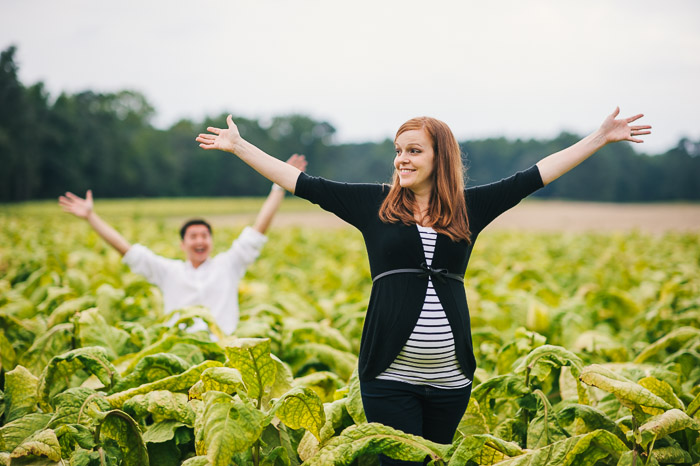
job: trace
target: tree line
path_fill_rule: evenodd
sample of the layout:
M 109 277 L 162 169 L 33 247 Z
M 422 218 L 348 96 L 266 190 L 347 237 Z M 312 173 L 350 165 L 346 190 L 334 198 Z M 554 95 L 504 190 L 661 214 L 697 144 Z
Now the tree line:
M 72 94 L 62 93 L 53 100 L 41 82 L 26 86 L 19 81 L 14 46 L 0 53 L 0 203 L 53 198 L 68 190 L 81 194 L 91 187 L 98 197 L 259 196 L 269 191 L 269 183 L 237 158 L 212 151 L 202 151 L 193 140 L 207 126 L 220 126 L 226 115 L 217 115 L 198 121 L 183 119 L 164 130 L 152 125 L 155 110 L 141 93 L 127 90 L 113 93 L 86 91 Z M 700 200 L 700 142 L 683 139 L 671 151 L 651 156 L 636 153 L 629 144 L 616 144 L 604 148 L 561 181 L 550 185 L 535 195 L 542 197 L 618 202 L 688 200 Z M 279 116 L 266 121 L 233 115 L 242 135 L 262 149 L 281 158 L 298 152 L 307 155 L 310 174 L 348 182 L 390 182 L 392 168 L 393 141 L 338 144 L 334 142 L 335 129 L 331 123 L 296 114 Z M 493 138 L 460 142 L 467 166 L 468 185 L 488 183 L 530 166 L 543 156 L 566 147 L 580 138 L 576 134 L 562 133 L 552 140 Z

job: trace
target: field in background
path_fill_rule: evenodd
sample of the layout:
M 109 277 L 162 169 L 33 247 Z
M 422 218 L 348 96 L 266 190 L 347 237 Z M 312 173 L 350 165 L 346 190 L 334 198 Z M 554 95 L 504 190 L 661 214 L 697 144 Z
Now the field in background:
M 608 232 L 637 230 L 648 233 L 681 232 L 700 232 L 700 203 L 672 203 L 628 204 L 527 200 L 499 217 L 489 228 L 498 229 L 555 232 L 585 232 L 589 231 Z M 192 217 L 204 217 L 214 225 L 238 227 L 252 223 L 262 203 L 262 198 L 167 198 L 157 199 L 98 200 L 96 206 L 98 212 L 105 218 L 117 220 L 124 217 L 151 219 L 175 226 Z M 296 226 L 312 226 L 322 228 L 337 228 L 347 226 L 343 221 L 304 200 L 288 196 L 273 223 L 273 227 Z M 57 221 L 65 217 L 55 201 L 0 205 L 0 213 L 57 217 Z
M 30 456 L 41 446 L 53 460 L 74 464 L 97 464 L 104 451 L 137 465 L 253 464 L 254 456 L 273 466 L 349 464 L 359 457 L 364 465 L 376 465 L 368 457 L 379 451 L 405 459 L 434 455 L 437 464 L 530 465 L 594 464 L 604 466 L 635 464 L 699 464 L 700 396 L 700 236 L 695 205 L 622 206 L 531 201 L 515 208 L 477 242 L 465 281 L 477 367 L 470 406 L 449 449 L 365 421 L 355 369 L 371 280 L 361 235 L 304 201 L 289 198 L 259 259 L 250 267 L 240 287 L 241 322 L 232 337 L 222 336 L 206 309 L 194 307 L 181 311 L 181 324 L 201 317 L 220 340 L 211 342 L 208 333 L 187 334 L 164 315 L 161 293 L 121 262 L 119 255 L 95 234 L 86 223 L 62 213 L 54 201 L 0 207 L 0 465 Z M 132 242 L 140 242 L 165 257 L 182 258 L 176 229 L 183 218 L 202 214 L 215 224 L 214 251 L 224 251 L 243 226 L 253 220 L 262 200 L 179 199 L 98 201 L 97 210 Z M 597 232 L 528 231 L 527 220 L 542 229 L 552 217 L 560 217 L 558 229 L 579 228 Z M 686 224 L 694 232 L 651 234 L 660 224 L 666 231 Z M 637 231 L 606 233 L 612 227 Z

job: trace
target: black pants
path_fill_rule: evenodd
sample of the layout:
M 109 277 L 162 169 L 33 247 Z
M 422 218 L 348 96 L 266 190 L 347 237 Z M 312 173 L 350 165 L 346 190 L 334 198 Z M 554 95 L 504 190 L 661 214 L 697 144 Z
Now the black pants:
M 423 385 L 415 385 L 394 381 L 373 379 L 375 380 L 360 383 L 363 405 L 368 422 L 378 422 L 410 434 L 418 435 L 437 443 L 451 444 L 458 425 L 467 407 L 471 392 L 471 385 L 458 389 L 441 389 Z M 383 455 L 380 455 L 382 465 L 421 465 L 423 462 L 410 462 L 394 460 Z

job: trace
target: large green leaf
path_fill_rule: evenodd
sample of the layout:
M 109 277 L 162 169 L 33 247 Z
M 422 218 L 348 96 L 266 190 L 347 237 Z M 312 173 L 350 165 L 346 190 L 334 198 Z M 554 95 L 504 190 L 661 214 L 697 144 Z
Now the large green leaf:
M 408 434 L 377 423 L 365 423 L 346 428 L 339 436 L 332 438 L 315 456 L 305 461 L 304 466 L 313 466 L 348 465 L 361 456 L 383 454 L 395 459 L 422 462 L 426 455 L 432 459 L 445 461 L 451 445 L 444 445 L 431 442 L 420 437 Z
M 79 313 L 79 318 L 75 321 L 75 334 L 77 339 L 82 347 L 97 346 L 107 349 L 108 359 L 113 360 L 122 355 L 130 337 L 128 333 L 109 324 L 96 308 L 92 308 Z
M 207 457 L 208 456 L 197 456 L 190 458 L 182 463 L 182 466 L 211 466 L 212 464 Z
M 507 442 L 497 437 L 488 434 L 468 435 L 460 441 L 457 447 L 449 459 L 448 466 L 466 466 L 470 460 L 475 462 L 480 465 L 487 465 L 496 464 L 511 457 L 522 455 L 525 452 L 516 444 L 511 442 Z
M 88 347 L 75 349 L 61 355 L 53 357 L 41 375 L 38 388 L 39 400 L 39 406 L 46 411 L 52 410 L 51 399 L 55 395 L 72 386 L 76 386 L 83 382 L 90 374 L 95 375 L 104 386 L 109 388 L 117 381 L 118 374 L 115 368 L 108 359 L 106 351 L 99 347 Z
M 13 368 L 16 364 L 17 359 L 17 355 L 12 343 L 6 335 L 5 330 L 0 328 L 0 369 L 6 369 Z
M 141 359 L 131 372 L 114 385 L 112 392 L 118 392 L 131 388 L 185 372 L 191 365 L 178 356 L 168 353 L 158 353 L 148 355 Z
M 358 372 L 356 367 L 348 383 L 348 391 L 346 407 L 348 412 L 356 424 L 366 423 L 367 421 L 362 402 L 359 377 Z
M 208 391 L 213 390 L 223 392 L 232 395 L 241 390 L 245 391 L 245 385 L 240 371 L 236 369 L 228 367 L 211 367 L 202 372 L 201 379 L 203 387 L 203 391 Z
M 174 420 L 188 425 L 193 427 L 196 415 L 188 403 L 188 396 L 183 393 L 176 393 L 166 390 L 155 390 L 147 393 L 135 396 L 126 401 L 123 405 L 123 410 L 132 415 L 138 419 L 143 418 L 150 414 L 156 423 L 166 420 Z
M 638 407 L 655 408 L 663 410 L 672 409 L 671 405 L 653 393 L 642 386 L 633 382 L 627 380 L 598 365 L 592 365 L 585 367 L 580 376 L 581 380 L 585 383 L 596 387 L 615 395 L 618 400 L 625 406 L 631 409 Z
M 264 429 L 260 439 L 262 447 L 260 452 L 261 462 L 260 464 L 266 466 L 299 466 L 300 462 L 296 451 L 295 438 L 294 432 L 282 424 L 268 424 Z
M 195 319 L 200 319 L 206 323 L 208 327 L 208 330 L 220 340 L 224 338 L 224 335 L 210 311 L 206 307 L 200 306 L 190 306 L 176 311 L 178 319 L 171 323 L 173 328 L 177 328 L 182 324 L 191 325 Z M 169 319 L 170 319 L 170 316 L 165 316 Z
M 504 375 L 491 378 L 483 382 L 474 388 L 472 395 L 478 401 L 480 405 L 484 405 L 488 399 L 509 398 L 519 398 L 531 392 L 526 386 L 524 377 L 513 375 Z
M 678 446 L 668 446 L 666 447 L 653 448 L 652 454 L 657 461 L 662 464 L 675 463 L 690 464 L 693 460 L 689 452 L 684 450 Z
M 691 339 L 700 338 L 700 329 L 693 327 L 682 327 L 673 330 L 655 342 L 649 345 L 632 361 L 637 364 L 643 363 L 663 352 L 668 348 L 674 346 L 681 346 Z
M 185 359 L 182 354 L 180 355 L 173 349 L 179 345 L 186 345 L 189 347 L 195 346 L 201 350 L 205 358 L 209 360 L 224 361 L 225 357 L 224 351 L 215 343 L 198 339 L 190 336 L 169 335 L 145 348 L 135 355 L 131 361 L 124 370 L 122 374 L 127 374 L 132 372 L 142 359 L 149 355 L 160 353 L 165 353 L 176 354 Z
M 293 386 L 304 386 L 310 388 L 315 391 L 318 396 L 325 402 L 329 402 L 333 400 L 333 397 L 336 390 L 344 386 L 345 384 L 335 373 L 327 371 L 318 371 L 293 380 Z
M 292 389 L 294 381 L 294 377 L 288 364 L 282 361 L 272 353 L 270 356 L 276 367 L 275 374 L 275 378 L 269 390 L 266 391 L 262 399 L 262 410 L 268 410 L 271 400 L 277 398 Z
M 601 411 L 594 407 L 580 404 L 573 404 L 565 407 L 559 411 L 558 416 L 560 422 L 565 425 L 574 424 L 575 434 L 580 435 L 600 429 L 605 430 L 614 434 L 620 438 L 624 438 L 623 433 L 614 421 Z
M 700 412 L 700 392 L 698 392 L 695 397 L 690 403 L 688 406 L 686 411 L 689 416 L 694 417 Z
M 93 426 L 93 419 L 89 414 L 91 408 L 95 408 L 99 411 L 106 411 L 110 409 L 109 403 L 104 399 L 104 395 L 92 389 L 83 387 L 74 387 L 56 395 L 53 399 L 55 410 L 48 426 L 56 430 L 59 426 L 66 425 L 76 425 Z
M 320 430 L 323 426 L 325 422 L 325 414 L 322 401 L 312 389 L 305 387 L 296 387 L 285 394 L 275 402 L 271 410 L 271 414 L 275 414 L 284 424 L 293 429 L 303 428 L 311 432 L 320 440 Z
M 235 453 L 248 449 L 257 441 L 262 432 L 265 415 L 249 403 L 242 401 L 238 396 L 234 397 L 221 392 L 210 391 L 203 394 L 204 410 L 202 417 L 202 424 L 198 421 L 195 427 L 195 435 L 200 439 L 205 448 L 206 455 L 212 465 L 217 466 L 227 466 Z
M 537 389 L 534 393 L 538 396 L 542 409 L 538 411 L 538 415 L 528 424 L 527 433 L 527 449 L 536 449 L 570 437 L 569 433 L 560 425 L 557 414 L 552 407 L 544 393 Z
M 4 418 L 6 423 L 10 422 L 25 415 L 36 411 L 37 399 L 38 378 L 31 374 L 27 369 L 19 365 L 12 370 L 5 373 L 5 411 Z
M 632 431 L 628 432 L 628 439 L 633 439 L 644 448 L 652 442 L 678 431 L 686 429 L 700 430 L 700 423 L 694 420 L 682 411 L 678 409 L 672 409 L 653 418 L 644 424 L 636 431 Z
M 297 343 L 285 352 L 285 360 L 289 362 L 296 374 L 306 373 L 307 368 L 314 368 L 314 370 L 321 368 L 329 370 L 336 373 L 341 379 L 346 380 L 351 376 L 353 371 L 357 365 L 357 356 L 350 352 L 339 350 L 328 345 L 319 343 Z
M 564 466 L 595 466 L 597 462 L 606 458 L 616 459 L 629 449 L 626 445 L 614 435 L 603 430 L 597 430 L 586 434 L 569 438 L 535 450 L 528 451 L 521 455 L 499 462 L 498 466 L 547 466 L 551 465 Z
M 0 427 L 0 451 L 11 451 L 21 443 L 28 437 L 36 432 L 43 430 L 47 425 L 51 419 L 51 413 L 31 413 L 13 421 Z
M 62 458 L 70 458 L 78 447 L 85 449 L 91 450 L 96 446 L 93 431 L 85 426 L 77 424 L 63 424 L 53 430 L 54 431 L 61 447 L 61 454 Z
M 270 386 L 275 382 L 275 378 L 277 367 L 270 355 L 270 343 L 269 339 L 239 339 L 231 346 L 227 346 L 225 349 L 228 360 L 226 364 L 239 370 L 242 376 L 248 391 L 248 397 L 255 398 L 261 397 L 266 387 Z
M 348 352 L 352 351 L 352 346 L 339 330 L 330 326 L 326 323 L 320 323 L 311 321 L 307 321 L 295 326 L 289 335 L 285 338 L 286 346 L 291 347 L 295 346 L 301 343 L 318 343 L 327 345 L 342 351 Z
M 559 346 L 549 345 L 544 345 L 531 350 L 522 362 L 515 370 L 516 373 L 527 373 L 529 377 L 538 379 L 542 381 L 549 377 L 553 369 L 558 369 L 564 366 L 570 366 L 574 377 L 578 377 L 583 367 L 583 362 L 578 356 L 564 348 Z
M 127 414 L 120 410 L 113 410 L 106 413 L 99 426 L 99 434 L 95 437 L 112 439 L 118 445 L 122 453 L 124 466 L 141 466 L 149 464 L 148 454 L 140 429 L 135 421 Z
M 181 374 L 175 375 L 120 392 L 109 395 L 106 398 L 111 405 L 116 408 L 120 408 L 124 402 L 134 396 L 157 390 L 168 390 L 174 392 L 187 392 L 200 378 L 202 372 L 210 367 L 218 367 L 222 365 L 219 361 L 206 361 L 196 366 L 194 366 Z
M 170 441 L 175 437 L 177 429 L 183 427 L 187 427 L 184 423 L 172 419 L 168 420 L 163 420 L 150 425 L 144 433 L 143 438 L 144 442 L 149 443 L 162 443 Z
M 51 327 L 47 332 L 37 337 L 30 348 L 20 357 L 19 362 L 28 369 L 35 375 L 40 375 L 43 370 L 52 358 L 56 355 L 62 354 L 69 350 L 73 349 L 74 326 L 71 322 Z
M 59 442 L 54 431 L 50 429 L 46 429 L 35 433 L 26 439 L 12 451 L 11 456 L 13 460 L 22 458 L 29 459 L 36 457 L 45 457 L 52 461 L 59 461 L 61 458 L 61 450 Z
M 68 323 L 74 315 L 81 311 L 94 307 L 96 303 L 95 297 L 90 295 L 86 295 L 73 299 L 64 302 L 55 309 L 54 309 L 49 318 L 47 325 L 50 328 L 60 324 Z
M 468 406 L 457 428 L 457 433 L 463 436 L 471 436 L 479 434 L 485 434 L 489 433 L 489 427 L 485 416 L 481 411 L 478 401 L 474 397 L 470 397 Z
M 674 408 L 683 410 L 685 407 L 683 403 L 676 395 L 672 387 L 666 382 L 651 376 L 638 380 L 637 383 L 661 398 Z
M 343 398 L 330 403 L 324 403 L 325 422 L 320 431 L 320 436 L 318 439 L 311 431 L 306 431 L 299 444 L 297 450 L 299 457 L 304 461 L 318 453 L 321 444 L 323 444 L 338 433 L 353 424 L 354 422 L 348 413 L 346 408 L 348 400 L 347 398 Z

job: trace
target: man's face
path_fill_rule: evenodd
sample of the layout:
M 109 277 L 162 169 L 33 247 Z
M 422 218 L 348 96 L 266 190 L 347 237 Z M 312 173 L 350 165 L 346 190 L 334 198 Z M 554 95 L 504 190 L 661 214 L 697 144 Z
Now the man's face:
M 204 225 L 191 225 L 186 229 L 181 245 L 182 250 L 184 251 L 187 259 L 192 263 L 194 267 L 198 267 L 202 263 L 209 257 L 212 247 L 212 237 L 208 228 Z

